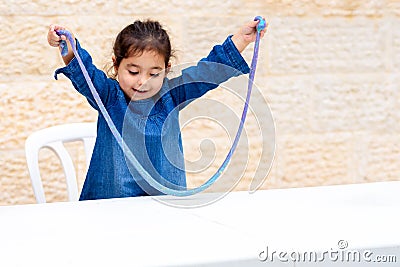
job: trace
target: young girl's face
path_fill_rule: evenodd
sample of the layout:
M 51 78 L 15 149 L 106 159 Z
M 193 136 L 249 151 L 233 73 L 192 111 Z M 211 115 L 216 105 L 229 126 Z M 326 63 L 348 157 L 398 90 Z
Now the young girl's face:
M 116 68 L 118 80 L 121 88 L 127 97 L 128 97 L 133 101 L 146 99 L 151 97 L 158 93 L 162 86 L 164 78 L 166 74 L 164 57 L 153 51 L 143 51 L 143 53 L 137 56 L 132 56 L 122 59 L 119 66 Z

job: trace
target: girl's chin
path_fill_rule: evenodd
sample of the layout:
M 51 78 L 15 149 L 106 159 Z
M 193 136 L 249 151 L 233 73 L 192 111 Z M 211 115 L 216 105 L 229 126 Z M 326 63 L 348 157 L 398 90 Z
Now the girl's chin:
M 133 89 L 129 92 L 128 98 L 129 96 L 131 100 L 131 101 L 140 100 L 144 100 L 153 97 L 157 92 L 156 90 L 152 89 L 145 91 L 140 91 Z
M 144 100 L 152 97 L 152 95 L 147 93 L 148 94 L 141 93 L 143 94 L 133 94 L 131 98 L 131 101 L 142 100 Z

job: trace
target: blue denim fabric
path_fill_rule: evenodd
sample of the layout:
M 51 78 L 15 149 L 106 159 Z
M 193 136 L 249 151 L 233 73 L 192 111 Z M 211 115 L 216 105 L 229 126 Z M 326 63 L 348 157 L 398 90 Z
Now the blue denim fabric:
M 153 98 L 131 102 L 125 96 L 116 80 L 108 78 L 104 72 L 96 68 L 89 53 L 82 48 L 76 39 L 77 49 L 99 95 L 115 125 L 134 155 L 146 170 L 161 183 L 170 187 L 186 189 L 186 180 L 181 136 L 179 122 L 179 111 L 189 103 L 230 78 L 249 72 L 249 67 L 233 43 L 229 36 L 222 45 L 215 45 L 211 52 L 196 65 L 183 70 L 181 75 L 171 79 L 165 78 L 164 83 L 159 93 Z M 128 197 L 160 194 L 147 184 L 136 170 L 125 157 L 124 153 L 113 136 L 102 114 L 99 111 L 97 125 L 97 137 L 92 157 L 81 195 L 80 200 Z M 61 73 L 68 77 L 77 91 L 86 97 L 92 107 L 99 110 L 75 58 L 66 66 L 55 71 L 55 79 Z

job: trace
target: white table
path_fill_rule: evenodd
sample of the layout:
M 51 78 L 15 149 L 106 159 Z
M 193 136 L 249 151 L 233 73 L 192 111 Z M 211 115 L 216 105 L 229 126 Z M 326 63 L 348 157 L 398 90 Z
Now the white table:
M 259 191 L 253 194 L 246 192 L 233 192 L 212 204 L 198 208 L 175 208 L 162 203 L 180 203 L 194 199 L 175 201 L 171 196 L 130 198 L 93 201 L 7 206 L 0 207 L 0 266 L 187 266 L 352 266 L 400 266 L 400 182 L 384 182 L 378 183 Z M 366 264 L 362 258 L 360 263 L 334 261 L 327 258 L 318 264 L 311 262 L 292 262 L 289 253 L 335 251 L 342 251 L 338 247 L 339 240 L 344 240 L 341 244 L 347 242 L 349 250 L 363 252 L 370 249 L 374 256 L 394 256 L 397 263 Z M 258 259 L 266 256 L 266 247 L 270 256 L 265 262 Z M 206 198 L 209 194 L 201 194 L 194 197 L 199 199 Z M 271 262 L 271 254 L 274 250 L 274 258 Z

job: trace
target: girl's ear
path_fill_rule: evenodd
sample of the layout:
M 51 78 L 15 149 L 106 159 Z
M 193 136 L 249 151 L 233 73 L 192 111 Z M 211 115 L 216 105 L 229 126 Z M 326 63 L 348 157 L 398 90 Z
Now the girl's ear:
M 165 71 L 166 76 L 170 71 L 171 67 L 171 63 L 168 63 L 166 70 Z
M 115 56 L 113 54 L 112 58 L 113 64 L 113 68 L 116 75 L 118 72 L 118 66 L 117 65 Z

